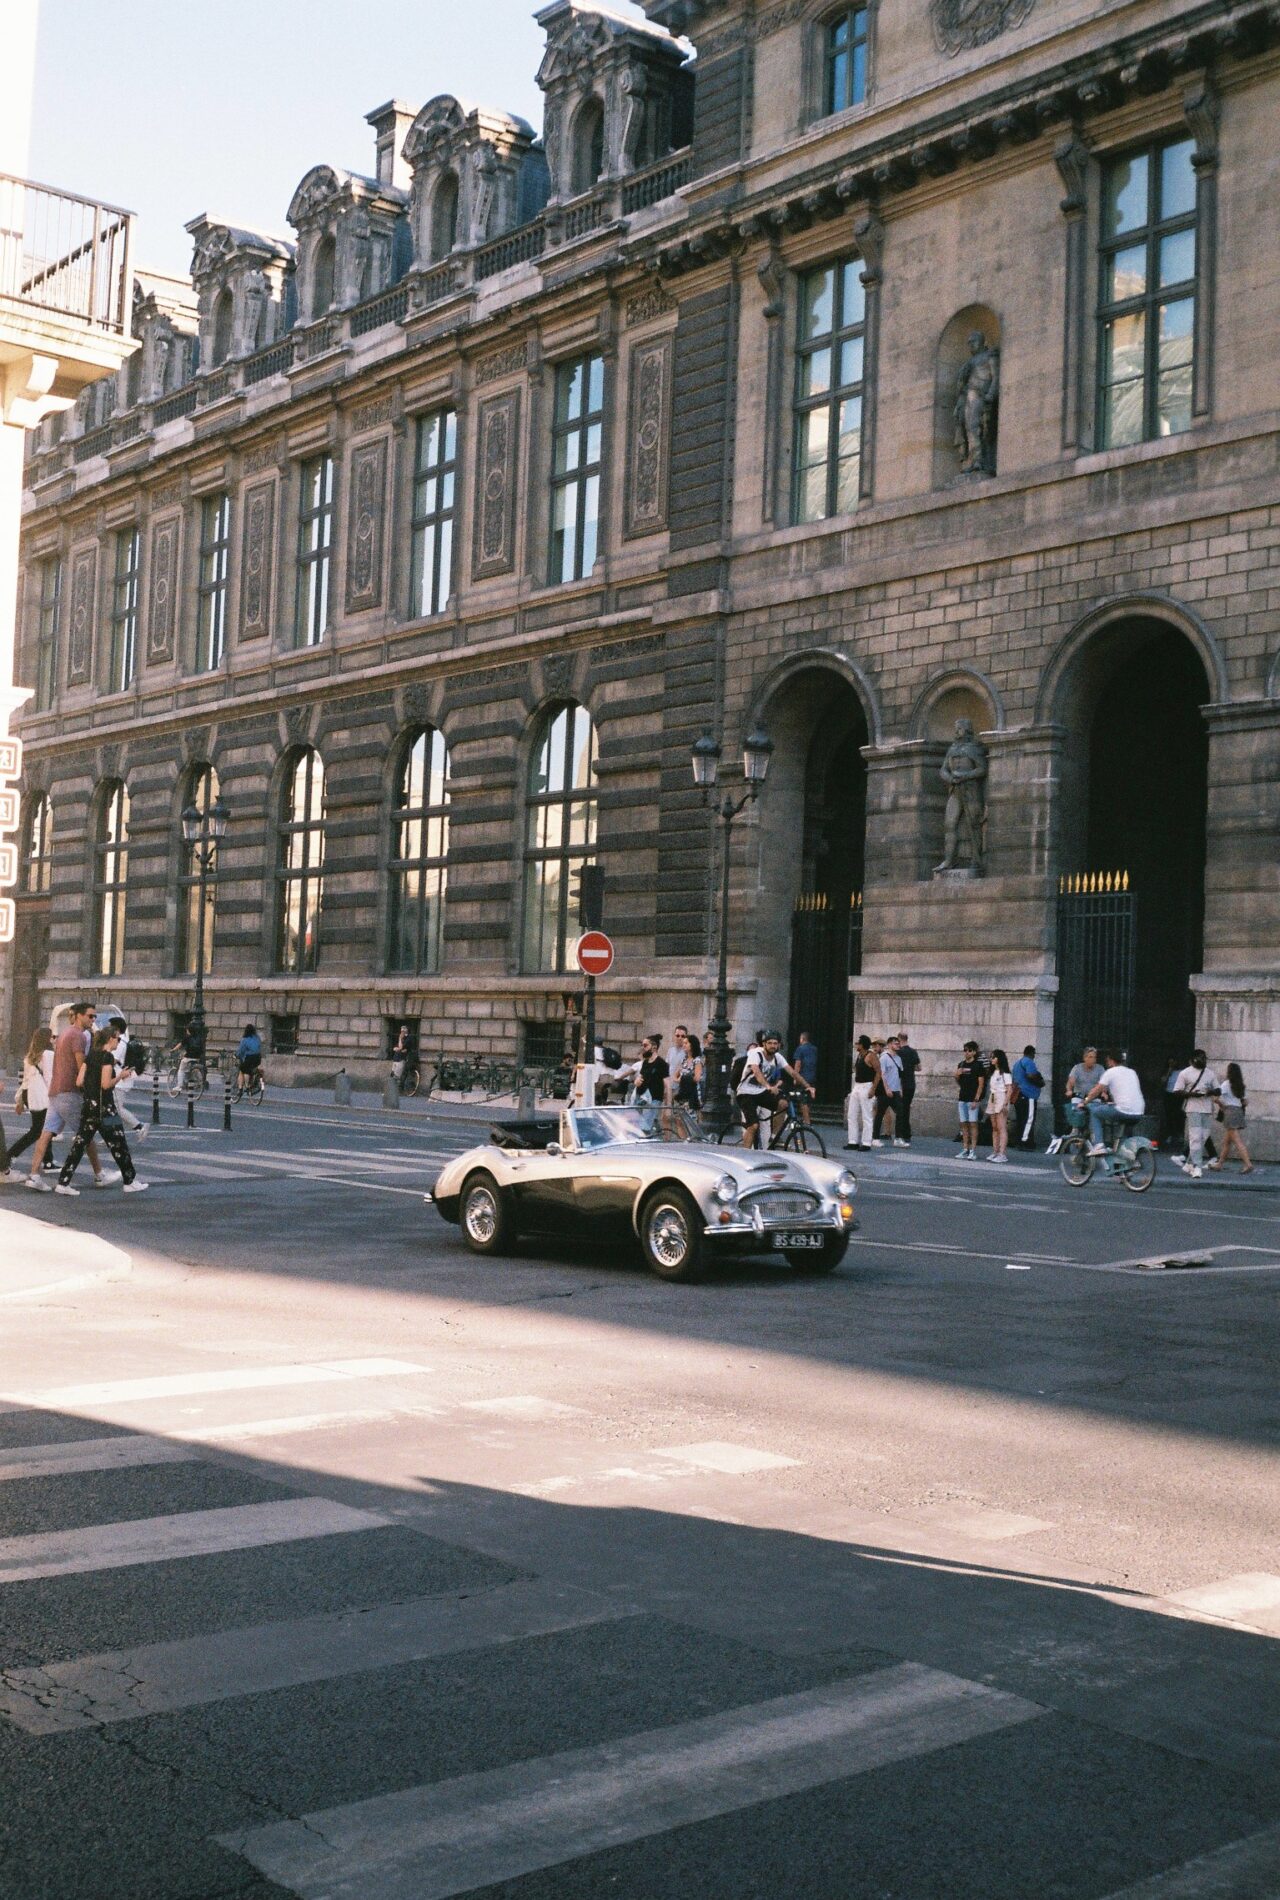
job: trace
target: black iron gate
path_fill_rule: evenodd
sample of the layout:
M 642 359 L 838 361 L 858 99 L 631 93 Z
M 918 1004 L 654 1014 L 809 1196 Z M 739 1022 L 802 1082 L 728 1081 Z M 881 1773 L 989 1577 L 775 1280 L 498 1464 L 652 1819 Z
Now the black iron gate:
M 860 972 L 862 936 L 862 892 L 852 892 L 845 903 L 822 892 L 804 892 L 797 898 L 792 924 L 790 998 L 788 1054 L 794 1049 L 800 1030 L 807 1030 L 819 1050 L 818 1097 L 821 1102 L 842 1103 L 849 1085 L 851 1009 L 848 980 Z
M 1129 887 L 1128 872 L 1075 873 L 1060 878 L 1057 908 L 1057 975 L 1052 1080 L 1054 1103 L 1059 1120 L 1067 1075 L 1086 1044 L 1128 1051 L 1134 1026 L 1136 951 L 1135 894 Z

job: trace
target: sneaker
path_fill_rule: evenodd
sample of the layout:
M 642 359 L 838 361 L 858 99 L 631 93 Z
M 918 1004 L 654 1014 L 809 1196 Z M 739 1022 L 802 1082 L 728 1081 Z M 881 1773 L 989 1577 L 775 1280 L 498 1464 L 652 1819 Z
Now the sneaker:
M 1007 1164 L 1008 1158 L 1007 1153 L 994 1154 L 989 1157 L 990 1161 L 995 1164 Z
M 883 1138 L 873 1137 L 869 1145 L 872 1148 L 877 1148 L 885 1144 Z
M 134 1180 L 124 1185 L 123 1192 L 127 1194 L 144 1192 L 148 1190 L 150 1184 L 136 1177 Z
M 853 1151 L 857 1152 L 861 1151 L 858 1144 L 850 1142 L 846 1142 L 843 1146 L 846 1151 Z
M 134 1124 L 130 1132 L 134 1140 L 140 1141 L 146 1138 L 149 1131 L 148 1125 L 140 1122 Z
M 910 1143 L 900 1138 L 894 1137 L 893 1146 L 900 1148 L 910 1147 Z
M 24 1185 L 29 1190 L 44 1193 L 52 1192 L 52 1184 L 41 1178 L 41 1174 L 29 1175 Z
M 123 1176 L 118 1170 L 105 1170 L 99 1175 L 95 1176 L 93 1183 L 94 1189 L 108 1189 L 122 1182 Z
M 14 1184 L 18 1181 L 19 1177 L 16 1171 L 10 1170 L 5 1170 L 0 1173 L 0 1184 Z
M 1188 1164 L 1184 1170 L 1188 1177 L 1192 1179 L 1198 1180 L 1202 1178 L 1202 1172 L 1200 1168 L 1196 1166 Z
M 1099 1157 L 1104 1155 L 1107 1151 L 1105 1145 L 1101 1143 L 1094 1143 L 1089 1148 L 1087 1152 L 1090 1157 Z
M 58 1196 L 78 1197 L 80 1193 L 79 1189 L 69 1183 L 63 1183 L 59 1181 L 52 1190 Z

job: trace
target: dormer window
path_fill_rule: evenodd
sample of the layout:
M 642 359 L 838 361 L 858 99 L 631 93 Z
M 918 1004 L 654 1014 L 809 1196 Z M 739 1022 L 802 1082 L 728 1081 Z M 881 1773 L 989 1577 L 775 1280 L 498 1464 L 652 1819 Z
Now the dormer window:
M 824 77 L 824 111 L 826 115 L 836 114 L 866 101 L 869 9 L 865 6 L 845 7 L 825 22 Z
M 585 102 L 578 115 L 574 131 L 574 153 L 573 190 L 575 195 L 590 190 L 599 180 L 604 170 L 604 112 L 600 101 L 594 96 Z
M 228 288 L 220 293 L 215 306 L 212 351 L 212 363 L 214 368 L 225 362 L 230 354 L 233 330 L 234 312 L 234 300 L 232 291 Z
M 334 304 L 335 295 L 336 247 L 334 238 L 329 234 L 320 239 L 315 252 L 313 270 L 312 319 L 317 320 L 325 315 Z
M 432 200 L 431 217 L 431 261 L 438 261 L 448 258 L 456 245 L 459 193 L 457 176 L 452 172 L 446 172 L 439 180 Z

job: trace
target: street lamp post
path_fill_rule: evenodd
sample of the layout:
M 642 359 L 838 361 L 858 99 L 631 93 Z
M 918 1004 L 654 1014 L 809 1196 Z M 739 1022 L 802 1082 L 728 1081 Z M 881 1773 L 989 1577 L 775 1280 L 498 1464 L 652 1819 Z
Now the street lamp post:
M 211 807 L 202 812 L 194 805 L 187 806 L 180 815 L 184 841 L 190 847 L 198 873 L 198 910 L 196 940 L 196 963 L 194 997 L 190 1021 L 191 1033 L 203 1059 L 205 1044 L 204 984 L 205 932 L 208 879 L 215 861 L 218 847 L 227 832 L 230 814 L 220 795 Z
M 728 1128 L 732 1115 L 727 977 L 732 822 L 757 797 L 766 778 L 773 746 L 766 734 L 756 726 L 743 741 L 743 773 L 747 788 L 736 802 L 726 790 L 718 811 L 722 834 L 721 853 L 721 892 L 717 981 L 714 1015 L 709 1025 L 705 1059 L 704 1119 L 718 1135 Z M 707 794 L 717 786 L 721 747 L 705 732 L 692 747 L 692 765 L 695 784 Z

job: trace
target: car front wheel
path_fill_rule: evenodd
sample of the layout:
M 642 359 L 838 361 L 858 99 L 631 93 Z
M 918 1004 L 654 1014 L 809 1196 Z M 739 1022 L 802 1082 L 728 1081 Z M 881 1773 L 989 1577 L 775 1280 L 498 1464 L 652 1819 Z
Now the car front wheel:
M 504 1252 L 511 1238 L 511 1220 L 502 1192 L 489 1172 L 480 1172 L 470 1176 L 464 1185 L 460 1199 L 459 1218 L 465 1240 L 471 1250 L 481 1254 L 491 1255 Z
M 639 1225 L 641 1247 L 647 1264 L 659 1277 L 671 1281 L 690 1282 L 700 1277 L 703 1248 L 703 1219 L 692 1197 L 682 1188 L 673 1185 L 653 1190 L 642 1207 Z

